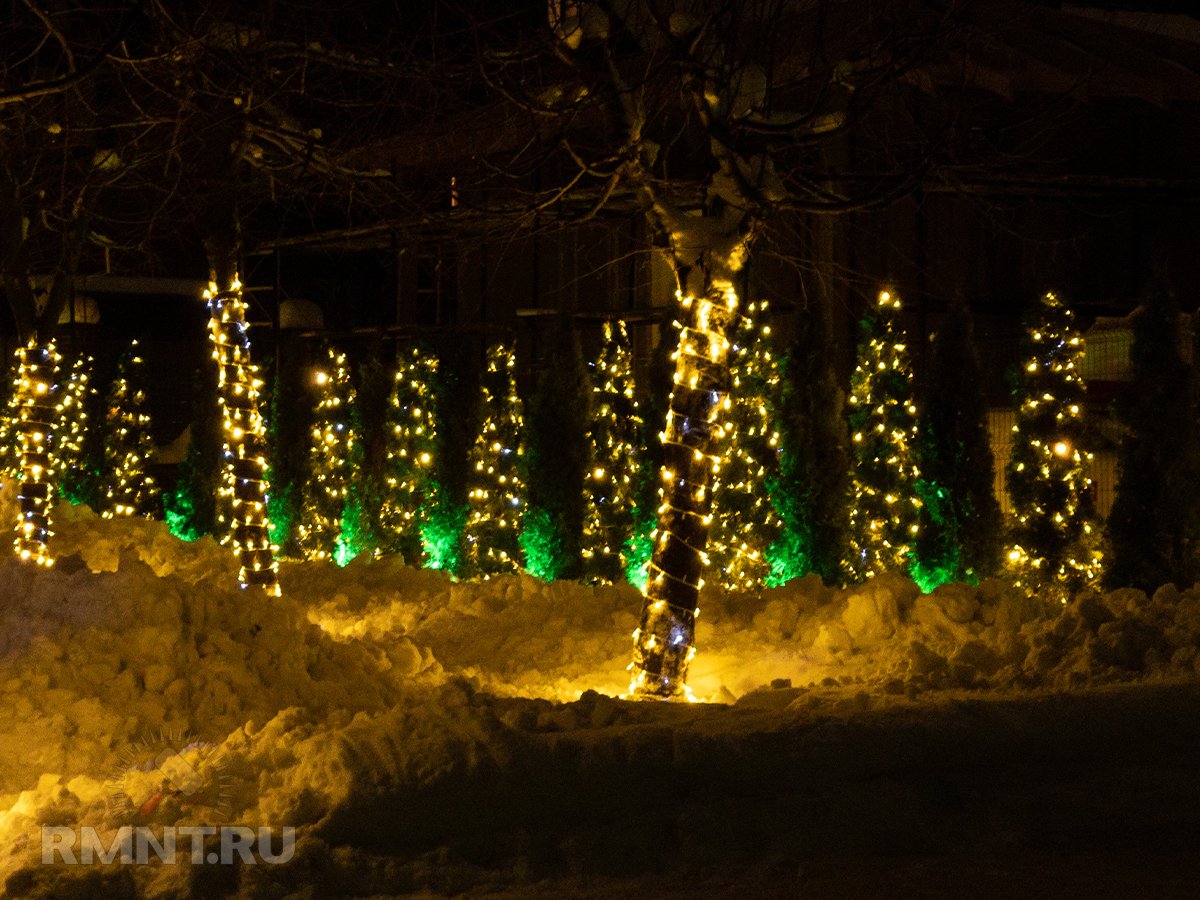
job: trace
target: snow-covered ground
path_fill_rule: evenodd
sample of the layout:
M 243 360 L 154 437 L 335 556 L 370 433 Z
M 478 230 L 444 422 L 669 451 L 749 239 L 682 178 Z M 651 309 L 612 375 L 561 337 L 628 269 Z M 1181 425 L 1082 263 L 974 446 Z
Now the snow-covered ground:
M 615 896 L 1194 896 L 1200 856 L 1200 591 L 1113 592 L 1049 611 L 998 584 L 945 587 L 926 597 L 904 578 L 835 591 L 810 578 L 757 596 L 712 594 L 702 600 L 692 686 L 704 704 L 622 702 L 639 596 L 630 587 L 596 588 L 515 576 L 472 585 L 382 559 L 338 569 L 331 564 L 284 564 L 282 600 L 237 590 L 228 553 L 210 541 L 178 543 L 159 522 L 97 520 L 86 509 L 59 507 L 53 570 L 0 563 L 0 878 L 11 896 L 65 897 L 184 896 L 301 897 L 438 895 Z M 42 865 L 42 826 L 93 826 L 103 838 L 130 823 L 155 829 L 182 824 L 296 827 L 295 855 L 286 865 Z

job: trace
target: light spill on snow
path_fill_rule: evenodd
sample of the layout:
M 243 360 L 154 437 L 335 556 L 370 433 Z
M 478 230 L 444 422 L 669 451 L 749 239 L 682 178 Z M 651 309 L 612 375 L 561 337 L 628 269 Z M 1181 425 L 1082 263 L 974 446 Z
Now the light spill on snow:
M 1169 682 L 1196 676 L 1200 650 L 1200 594 L 1165 588 L 1149 599 L 1134 590 L 1083 599 L 1047 618 L 1033 602 L 997 584 L 945 587 L 925 598 L 905 579 L 882 579 L 840 592 L 809 578 L 757 597 L 714 593 L 703 598 L 692 686 L 703 699 L 736 703 L 734 720 L 716 708 L 624 704 L 607 698 L 622 691 L 640 597 L 629 587 L 599 588 L 513 576 L 470 585 L 385 560 L 338 569 L 329 564 L 285 564 L 282 601 L 236 590 L 228 553 L 208 540 L 186 545 L 171 538 L 159 522 L 98 520 L 85 509 L 63 508 L 58 513 L 57 566 L 49 572 L 0 563 L 0 875 L 31 895 L 50 895 L 58 879 L 84 877 L 82 870 L 36 866 L 39 824 L 87 824 L 114 829 L 109 803 L 114 769 L 138 741 L 197 739 L 215 751 L 193 761 L 204 778 L 218 765 L 229 796 L 187 803 L 170 796 L 154 811 L 154 824 L 214 820 L 299 828 L 296 866 L 318 865 L 332 845 L 372 843 L 374 820 L 403 818 L 402 834 L 418 848 L 433 846 L 471 806 L 472 785 L 511 782 L 512 800 L 546 794 L 532 757 L 565 753 L 547 771 L 606 765 L 595 761 L 631 755 L 681 728 L 718 756 L 742 745 L 746 729 L 777 733 L 815 715 L 848 721 L 869 709 L 937 707 L 956 690 L 1008 698 L 1027 688 L 1075 688 L 1129 680 Z M 176 867 L 105 868 L 106 890 L 133 883 L 141 893 L 169 895 L 190 874 Z M 416 890 L 437 880 L 418 866 L 402 875 Z M 660 738 L 631 738 L 635 724 Z M 283 877 L 262 866 L 248 878 Z

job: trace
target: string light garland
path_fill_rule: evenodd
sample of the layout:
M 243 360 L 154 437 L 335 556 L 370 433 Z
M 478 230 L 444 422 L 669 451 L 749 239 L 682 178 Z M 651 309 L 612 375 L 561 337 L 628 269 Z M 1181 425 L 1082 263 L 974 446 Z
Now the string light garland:
M 317 399 L 309 443 L 309 471 L 303 499 L 302 514 L 298 535 L 301 549 L 308 559 L 326 559 L 333 553 L 341 565 L 347 562 L 338 544 L 350 473 L 348 460 L 355 441 L 350 412 L 355 396 L 345 355 L 326 347 L 326 360 L 312 375 Z
M 235 276 L 227 290 L 221 290 L 212 282 L 204 294 L 209 310 L 209 333 L 218 370 L 218 395 L 222 417 L 223 482 L 221 491 L 230 543 L 239 565 L 239 581 L 242 587 L 259 586 L 268 594 L 278 596 L 280 592 L 274 555 L 277 549 L 271 544 L 267 514 L 268 491 L 265 429 L 259 406 L 262 381 L 253 363 L 241 283 Z
M 725 396 L 719 418 L 720 425 L 716 447 L 722 463 L 712 490 L 713 521 L 708 551 L 714 576 L 725 589 L 755 591 L 769 582 L 772 571 L 770 552 L 784 529 L 770 498 L 770 487 L 778 478 L 780 435 L 773 422 L 782 381 L 770 345 L 771 327 L 765 320 L 768 305 L 764 301 L 747 305 L 746 314 L 738 318 L 730 354 L 731 391 Z
M 522 437 L 524 423 L 522 402 L 517 392 L 515 377 L 515 355 L 505 343 L 499 343 L 488 348 L 485 372 L 481 382 L 481 408 L 484 412 L 484 419 L 469 456 L 468 516 L 465 531 L 467 546 L 467 565 L 470 572 L 484 577 L 520 571 L 521 564 L 520 536 L 525 497 L 521 468 L 524 452 Z
M 52 340 L 43 346 L 32 340 L 18 351 L 18 364 L 15 391 L 17 409 L 14 425 L 20 451 L 20 482 L 18 490 L 18 516 L 14 548 L 19 559 L 50 567 L 54 561 L 49 552 L 48 543 L 51 536 L 51 513 L 55 490 L 54 463 L 51 447 L 56 408 L 56 372 L 61 359 Z
M 630 693 L 636 697 L 673 699 L 690 696 L 686 684 L 688 668 L 695 653 L 694 638 L 697 602 L 708 560 L 705 547 L 711 522 L 710 488 L 721 462 L 710 446 L 719 428 L 718 419 L 728 385 L 729 329 L 737 314 L 739 299 L 731 282 L 714 279 L 710 293 L 702 297 L 678 294 L 681 313 L 680 342 L 672 358 L 675 364 L 674 382 L 663 432 L 664 460 L 658 525 L 639 627 L 635 631 Z
M 436 485 L 434 481 L 437 428 L 432 387 L 437 377 L 438 359 L 414 346 L 400 361 L 388 399 L 385 431 L 386 477 L 386 499 L 380 511 L 380 519 L 387 547 L 402 553 L 408 562 L 414 563 L 423 543 L 423 532 L 435 500 Z
M 584 482 L 584 517 L 580 543 L 584 580 L 593 583 L 614 583 L 624 573 L 629 560 L 628 544 L 632 537 L 635 502 L 635 478 L 640 466 L 641 451 L 639 437 L 642 421 L 634 390 L 633 359 L 625 322 L 620 320 L 603 324 L 603 344 L 598 358 L 590 364 L 593 406 L 589 437 L 592 463 Z
M 848 398 L 854 467 L 849 529 L 850 556 L 848 563 L 852 575 L 862 581 L 886 572 L 903 570 L 918 534 L 921 503 L 916 490 L 920 474 L 916 459 L 917 414 L 907 351 L 897 320 L 902 303 L 893 291 L 880 291 L 872 315 L 867 319 Z
M 1006 570 L 1015 582 L 1029 592 L 1041 590 L 1064 602 L 1077 590 L 1097 585 L 1102 572 L 1103 555 L 1090 495 L 1091 480 L 1087 474 L 1093 455 L 1082 448 L 1085 386 L 1078 367 L 1084 351 L 1084 340 L 1074 326 L 1074 314 L 1053 292 L 1043 294 L 1027 336 L 1018 394 L 1012 453 L 1006 474 L 1015 517 L 1005 560 Z
M 14 481 L 19 480 L 21 474 L 20 443 L 17 427 L 19 420 L 22 401 L 20 390 L 21 378 L 21 362 L 26 348 L 19 346 L 14 352 L 8 376 L 8 390 L 3 414 L 0 418 L 0 474 L 6 479 Z
M 138 343 L 136 339 L 127 353 L 122 356 L 116 377 L 109 390 L 105 442 L 105 472 L 107 477 L 102 515 L 106 518 L 150 515 L 155 489 L 154 479 L 147 471 L 154 449 L 150 431 L 150 417 L 148 413 L 142 373 L 143 360 L 138 354 Z
M 95 359 L 87 355 L 80 355 L 75 360 L 65 384 L 61 385 L 56 411 L 56 423 L 52 448 L 55 459 L 55 468 L 58 473 L 59 489 L 64 498 L 73 503 L 82 502 L 82 483 L 86 478 L 84 459 L 85 445 L 89 427 L 87 407 L 94 390 L 90 382 Z

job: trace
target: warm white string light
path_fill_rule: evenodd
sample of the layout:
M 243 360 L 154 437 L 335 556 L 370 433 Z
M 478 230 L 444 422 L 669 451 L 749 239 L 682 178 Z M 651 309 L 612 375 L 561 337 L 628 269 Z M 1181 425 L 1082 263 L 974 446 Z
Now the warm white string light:
M 639 437 L 641 426 L 640 409 L 634 393 L 633 358 L 624 321 L 605 322 L 603 327 L 604 341 L 600 355 L 592 366 L 592 421 L 589 432 L 593 463 L 585 476 L 584 493 L 585 510 L 581 540 L 584 580 L 610 584 L 621 576 L 628 564 L 623 551 L 632 531 L 635 500 L 635 477 L 640 465 Z
M 246 312 L 240 281 L 235 277 L 226 291 L 211 282 L 204 294 L 210 314 L 209 331 L 218 370 L 218 396 L 223 419 L 224 490 L 231 517 L 228 525 L 235 556 L 239 562 L 239 580 L 242 586 L 258 585 L 271 595 L 279 595 L 275 547 L 271 544 L 267 514 L 267 444 L 263 420 L 259 408 L 259 395 L 263 383 L 251 359 Z
M 52 341 L 40 346 L 35 339 L 19 351 L 16 388 L 18 400 L 14 425 L 20 448 L 21 479 L 18 490 L 18 511 L 17 530 L 14 546 L 18 558 L 44 566 L 54 564 L 47 545 L 51 536 L 51 510 L 54 498 L 54 463 L 51 451 L 52 432 L 55 419 L 57 386 L 54 378 L 60 358 Z

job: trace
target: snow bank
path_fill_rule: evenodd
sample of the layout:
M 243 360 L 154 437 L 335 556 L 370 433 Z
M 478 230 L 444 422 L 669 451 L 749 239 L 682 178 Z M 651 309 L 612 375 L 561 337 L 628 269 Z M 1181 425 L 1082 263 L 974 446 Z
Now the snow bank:
M 566 784 L 603 810 L 625 767 L 660 774 L 705 754 L 753 769 L 740 747 L 765 740 L 768 767 L 790 758 L 789 744 L 760 736 L 785 733 L 816 717 L 849 720 L 872 710 L 944 707 L 949 697 L 1010 698 L 1034 689 L 1075 689 L 1124 682 L 1172 683 L 1196 677 L 1200 660 L 1200 592 L 1164 588 L 1148 598 L 1136 590 L 1084 596 L 1066 608 L 1047 609 L 996 582 L 945 586 L 925 597 L 907 579 L 885 578 L 848 590 L 830 590 L 811 577 L 757 596 L 711 592 L 702 599 L 692 684 L 700 698 L 736 703 L 735 707 L 629 704 L 611 698 L 622 692 L 640 600 L 635 591 L 505 577 L 474 585 L 386 560 L 349 565 L 285 563 L 282 600 L 237 590 L 228 553 L 208 539 L 184 545 L 154 521 L 101 521 L 83 507 L 58 510 L 57 565 L 47 572 L 0 562 L 0 876 L 15 895 L 52 896 L 67 882 L 93 896 L 201 894 L 212 867 L 47 867 L 36 864 L 41 824 L 90 824 L 109 833 L 123 820 L 113 812 L 114 783 L 131 796 L 143 819 L 153 824 L 224 821 L 299 828 L 296 859 L 285 868 L 258 867 L 239 876 L 249 897 L 258 881 L 301 888 L 316 870 L 333 879 L 324 897 L 389 883 L 399 889 L 465 890 L 499 859 L 522 859 L 521 838 L 496 816 L 515 817 L 535 832 L 578 816 Z M 176 752 L 215 793 L 155 795 L 162 773 L 137 759 L 158 745 Z M 365 874 L 356 852 L 384 840 L 412 853 Z M 633 851 L 610 837 L 590 858 Z M 455 865 L 433 862 L 449 843 L 455 846 Z

